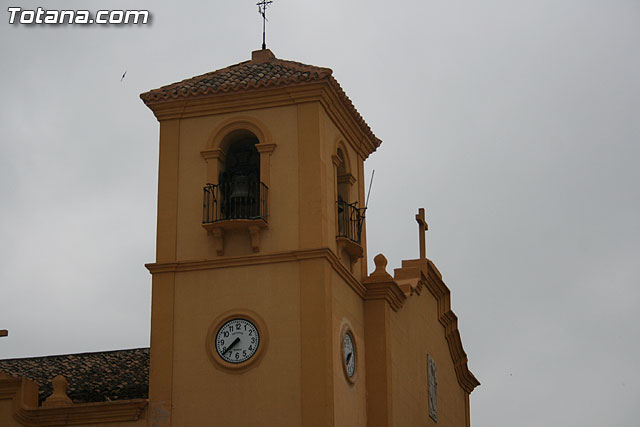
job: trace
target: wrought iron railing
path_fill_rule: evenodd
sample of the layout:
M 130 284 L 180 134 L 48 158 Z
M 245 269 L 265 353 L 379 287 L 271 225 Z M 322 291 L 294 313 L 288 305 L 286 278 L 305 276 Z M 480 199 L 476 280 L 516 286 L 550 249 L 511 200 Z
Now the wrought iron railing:
M 361 235 L 364 218 L 365 209 L 361 209 L 357 207 L 357 202 L 352 203 L 350 204 L 342 200 L 337 200 L 338 222 L 338 233 L 337 237 L 345 237 L 356 243 L 361 244 Z
M 267 208 L 268 187 L 262 182 L 231 181 L 218 184 L 208 184 L 204 186 L 203 203 L 203 223 L 209 223 L 226 220 L 239 219 L 261 219 L 266 220 L 268 215 Z

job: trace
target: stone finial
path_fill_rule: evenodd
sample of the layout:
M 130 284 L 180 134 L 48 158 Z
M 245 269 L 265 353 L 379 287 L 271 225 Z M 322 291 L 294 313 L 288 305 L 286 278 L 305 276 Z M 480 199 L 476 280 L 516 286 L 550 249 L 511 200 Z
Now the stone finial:
M 53 392 L 43 403 L 43 407 L 55 407 L 71 405 L 73 402 L 68 396 L 66 392 L 68 385 L 68 383 L 65 377 L 61 375 L 52 378 Z
M 386 267 L 388 263 L 387 259 L 386 258 L 383 254 L 379 254 L 374 257 L 374 262 L 376 266 L 376 268 L 373 274 L 387 273 L 386 272 Z
M 371 278 L 382 279 L 392 279 L 391 275 L 386 271 L 386 267 L 388 262 L 386 258 L 383 254 L 379 254 L 374 257 L 374 261 L 376 268 L 374 272 L 370 276 Z

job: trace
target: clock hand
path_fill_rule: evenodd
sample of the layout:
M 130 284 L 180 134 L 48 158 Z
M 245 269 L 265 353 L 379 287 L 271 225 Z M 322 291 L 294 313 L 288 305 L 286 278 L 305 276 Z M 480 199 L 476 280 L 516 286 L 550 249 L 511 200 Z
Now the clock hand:
M 350 359 L 353 353 L 349 353 L 346 358 L 346 364 L 349 364 Z
M 231 350 L 240 340 L 239 336 L 238 338 L 237 336 L 235 339 L 227 349 L 226 352 L 232 351 Z

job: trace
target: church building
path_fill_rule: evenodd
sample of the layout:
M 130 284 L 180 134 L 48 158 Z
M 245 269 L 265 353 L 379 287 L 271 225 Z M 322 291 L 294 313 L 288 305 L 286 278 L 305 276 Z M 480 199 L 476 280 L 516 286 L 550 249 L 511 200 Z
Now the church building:
M 426 257 L 424 209 L 417 209 L 420 255 L 391 270 L 383 254 L 374 256 L 375 266 L 367 266 L 367 254 L 364 162 L 381 144 L 333 76 L 330 69 L 279 59 L 269 49 L 254 51 L 250 60 L 143 93 L 141 98 L 160 124 L 156 261 L 146 266 L 152 277 L 151 345 L 147 348 L 20 359 L 0 360 L 0 427 L 71 425 L 122 427 L 277 426 L 358 427 L 470 426 L 469 394 L 480 384 L 468 368 L 455 314 L 450 309 L 450 293 L 435 265 Z M 396 221 L 415 221 L 411 218 L 392 218 Z

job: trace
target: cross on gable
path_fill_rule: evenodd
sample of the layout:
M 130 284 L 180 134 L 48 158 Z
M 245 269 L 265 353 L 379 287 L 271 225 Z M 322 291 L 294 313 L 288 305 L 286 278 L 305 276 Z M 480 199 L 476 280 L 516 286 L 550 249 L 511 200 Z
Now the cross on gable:
M 425 212 L 424 208 L 419 208 L 419 213 L 415 216 L 417 223 L 418 221 L 419 229 L 420 253 L 420 260 L 426 260 L 426 232 L 428 229 L 428 225 L 425 219 Z

